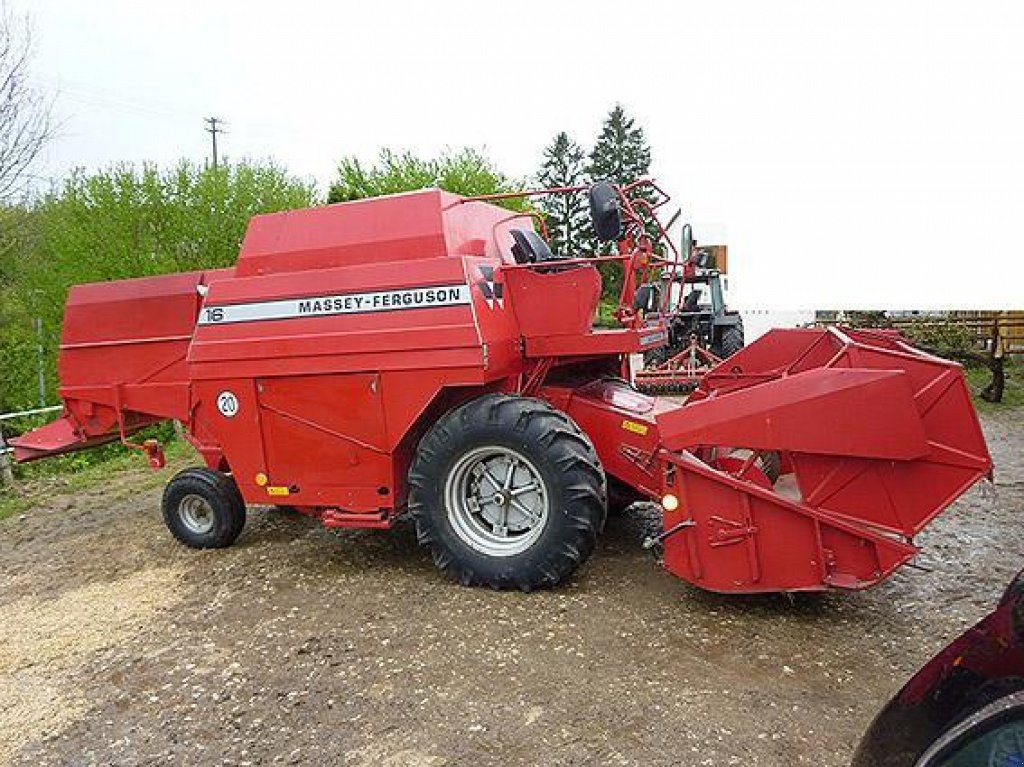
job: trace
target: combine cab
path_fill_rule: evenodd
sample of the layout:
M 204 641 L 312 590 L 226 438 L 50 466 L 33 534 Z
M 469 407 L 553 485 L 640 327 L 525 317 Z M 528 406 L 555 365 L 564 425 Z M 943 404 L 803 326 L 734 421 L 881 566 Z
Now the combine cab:
M 663 317 L 635 309 L 638 289 L 683 261 L 668 238 L 662 258 L 645 232 L 659 218 L 638 183 L 621 188 L 602 183 L 589 189 L 594 230 L 619 246 L 615 256 L 558 258 L 526 217 L 495 206 L 492 198 L 466 198 L 433 190 L 253 218 L 235 268 L 80 286 L 69 292 L 59 359 L 63 418 L 13 441 L 18 460 L 31 460 L 118 439 L 162 465 L 159 444 L 131 442 L 133 433 L 160 420 L 178 419 L 206 465 L 172 477 L 163 496 L 163 518 L 178 541 L 197 548 L 228 546 L 243 530 L 247 504 L 292 506 L 332 527 L 388 528 L 407 512 L 438 567 L 462 583 L 524 590 L 558 584 L 589 557 L 606 518 L 610 489 L 661 503 L 665 528 L 657 538 L 670 571 L 704 588 L 733 592 L 858 588 L 878 582 L 916 553 L 911 537 L 992 466 L 959 367 L 882 335 L 833 329 L 774 331 L 711 370 L 684 404 L 643 395 L 629 385 L 629 357 L 663 346 L 669 335 Z M 616 261 L 625 271 L 615 330 L 594 328 L 602 261 Z

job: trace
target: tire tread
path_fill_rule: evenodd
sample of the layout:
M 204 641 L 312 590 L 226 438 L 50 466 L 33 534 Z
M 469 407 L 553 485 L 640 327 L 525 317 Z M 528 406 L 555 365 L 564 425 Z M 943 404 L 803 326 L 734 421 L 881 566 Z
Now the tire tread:
M 593 444 L 570 417 L 542 400 L 506 394 L 488 394 L 463 404 L 440 419 L 422 439 L 409 472 L 409 510 L 414 520 L 418 542 L 429 550 L 435 566 L 454 580 L 468 586 L 485 586 L 495 589 L 517 588 L 524 591 L 556 585 L 574 572 L 591 554 L 605 521 L 607 497 L 605 477 Z M 567 517 L 564 527 L 570 537 L 555 541 L 529 568 L 486 570 L 478 567 L 457 549 L 449 546 L 437 529 L 436 516 L 440 511 L 431 507 L 438 485 L 444 481 L 439 460 L 453 440 L 469 436 L 479 423 L 506 427 L 514 434 L 529 436 L 542 446 L 547 457 L 564 479 L 561 490 L 568 500 L 563 510 Z

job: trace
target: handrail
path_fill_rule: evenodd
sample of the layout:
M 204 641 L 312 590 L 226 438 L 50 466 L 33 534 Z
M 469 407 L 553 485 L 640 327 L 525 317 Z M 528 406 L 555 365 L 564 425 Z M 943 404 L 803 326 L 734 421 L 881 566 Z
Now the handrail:
M 40 414 L 58 411 L 62 409 L 64 405 L 54 405 L 17 412 L 0 414 L 0 422 L 27 416 Z

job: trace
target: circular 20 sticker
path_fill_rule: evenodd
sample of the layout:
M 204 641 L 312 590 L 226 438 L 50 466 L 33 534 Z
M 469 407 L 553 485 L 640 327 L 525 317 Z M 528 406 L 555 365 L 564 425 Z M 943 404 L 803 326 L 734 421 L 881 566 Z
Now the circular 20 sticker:
M 234 417 L 238 412 L 240 407 L 239 402 L 235 394 L 229 391 L 223 391 L 217 397 L 217 408 L 222 415 L 228 418 Z

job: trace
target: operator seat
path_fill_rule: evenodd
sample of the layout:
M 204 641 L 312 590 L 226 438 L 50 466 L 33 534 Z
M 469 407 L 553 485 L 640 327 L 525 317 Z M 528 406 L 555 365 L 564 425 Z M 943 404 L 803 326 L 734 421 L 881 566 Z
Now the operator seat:
M 546 241 L 533 230 L 511 229 L 510 233 L 514 241 L 511 250 L 513 256 L 517 264 L 538 263 L 559 260 L 553 253 Z
M 681 311 L 686 312 L 695 312 L 699 310 L 699 303 L 702 293 L 699 288 L 693 288 L 684 300 Z

